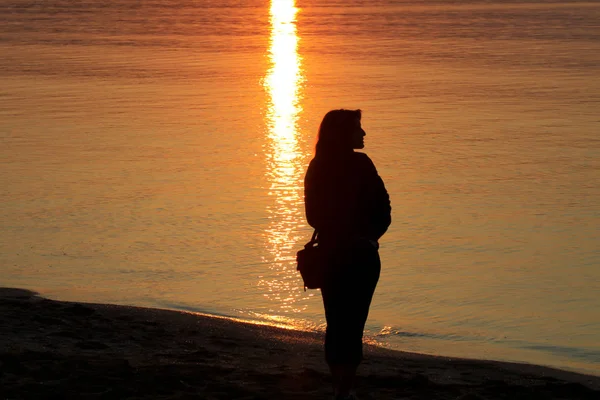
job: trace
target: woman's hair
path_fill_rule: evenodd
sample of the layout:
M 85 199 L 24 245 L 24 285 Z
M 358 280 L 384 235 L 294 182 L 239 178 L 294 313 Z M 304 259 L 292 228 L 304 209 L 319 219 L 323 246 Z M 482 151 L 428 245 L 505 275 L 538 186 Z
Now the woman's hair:
M 351 133 L 358 118 L 359 122 L 362 114 L 361 110 L 353 110 L 340 109 L 330 111 L 325 115 L 320 125 L 318 135 L 318 140 L 316 146 L 316 155 L 328 157 L 350 152 L 353 152 Z

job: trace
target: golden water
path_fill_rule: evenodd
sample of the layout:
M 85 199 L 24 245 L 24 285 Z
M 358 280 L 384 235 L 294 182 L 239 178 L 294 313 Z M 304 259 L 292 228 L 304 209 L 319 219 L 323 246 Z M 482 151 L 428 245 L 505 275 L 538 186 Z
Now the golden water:
M 427 2 L 350 1 L 144 2 L 111 1 L 101 8 L 93 2 L 49 1 L 39 5 L 13 0 L 1 6 L 0 111 L 0 285 L 26 287 L 56 298 L 202 311 L 317 330 L 324 323 L 318 291 L 303 291 L 294 263 L 295 252 L 312 234 L 303 217 L 302 184 L 304 170 L 312 155 L 317 127 L 326 110 L 342 107 L 363 109 L 367 152 L 375 162 L 392 198 L 393 224 L 381 243 L 383 269 L 366 330 L 370 339 L 401 349 L 441 354 L 526 361 L 597 373 L 600 364 L 598 299 L 600 252 L 599 160 L 600 44 L 597 27 L 600 11 L 598 3 L 486 3 L 451 5 Z

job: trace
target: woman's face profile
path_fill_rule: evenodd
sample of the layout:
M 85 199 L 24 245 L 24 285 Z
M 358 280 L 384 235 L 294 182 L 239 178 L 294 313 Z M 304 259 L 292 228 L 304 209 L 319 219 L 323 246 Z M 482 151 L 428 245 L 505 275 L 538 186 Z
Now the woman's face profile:
M 360 119 L 356 119 L 351 133 L 352 137 L 351 136 L 352 148 L 355 149 L 360 149 L 364 148 L 364 137 L 366 134 L 361 125 Z

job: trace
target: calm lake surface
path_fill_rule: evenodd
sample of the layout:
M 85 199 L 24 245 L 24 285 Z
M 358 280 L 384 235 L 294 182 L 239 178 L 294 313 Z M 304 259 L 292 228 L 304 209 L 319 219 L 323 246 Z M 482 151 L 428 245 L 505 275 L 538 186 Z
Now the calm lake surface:
M 295 253 L 312 235 L 304 219 L 302 182 L 321 117 L 332 108 L 361 108 L 367 133 L 365 150 L 376 164 L 392 198 L 393 224 L 381 241 L 382 273 L 366 329 L 368 340 L 397 349 L 442 355 L 530 362 L 600 375 L 600 2 L 483 2 L 355 0 L 172 0 L 44 1 L 6 0 L 0 6 L 0 286 L 31 288 L 51 298 L 157 307 L 209 313 L 306 329 L 323 329 L 324 320 L 319 291 L 304 291 L 295 269 Z

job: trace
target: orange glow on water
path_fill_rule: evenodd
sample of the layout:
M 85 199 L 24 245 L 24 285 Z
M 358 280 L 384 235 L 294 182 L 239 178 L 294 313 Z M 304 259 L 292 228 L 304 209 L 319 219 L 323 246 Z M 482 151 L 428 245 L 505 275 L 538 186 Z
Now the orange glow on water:
M 299 312 L 303 310 L 302 305 L 298 303 L 302 294 L 301 284 L 295 268 L 295 246 L 299 239 L 297 235 L 298 227 L 304 224 L 302 196 L 302 182 L 303 166 L 301 162 L 297 126 L 298 117 L 302 110 L 300 105 L 302 84 L 303 80 L 301 58 L 298 53 L 298 37 L 296 27 L 296 16 L 298 11 L 293 0 L 272 0 L 270 11 L 271 31 L 269 53 L 270 66 L 263 80 L 263 84 L 268 96 L 268 108 L 265 121 L 267 128 L 265 149 L 267 165 L 266 177 L 269 183 L 269 195 L 273 198 L 268 207 L 269 226 L 265 232 L 266 246 L 269 254 L 263 259 L 272 272 L 258 283 L 265 288 L 265 296 L 274 302 L 272 312 Z
M 301 71 L 301 60 L 297 52 L 298 42 L 296 27 L 296 16 L 297 10 L 294 0 L 273 0 L 271 8 L 271 36 L 269 54 L 271 66 L 265 78 L 264 83 L 271 100 L 268 113 L 269 131 L 272 140 L 276 141 L 277 154 L 275 155 L 280 162 L 287 163 L 292 161 L 297 155 L 296 124 L 298 115 L 301 111 L 299 100 L 300 85 L 303 79 Z M 288 168 L 286 175 L 290 176 L 295 172 L 292 168 Z M 293 163 L 286 166 L 293 167 Z

